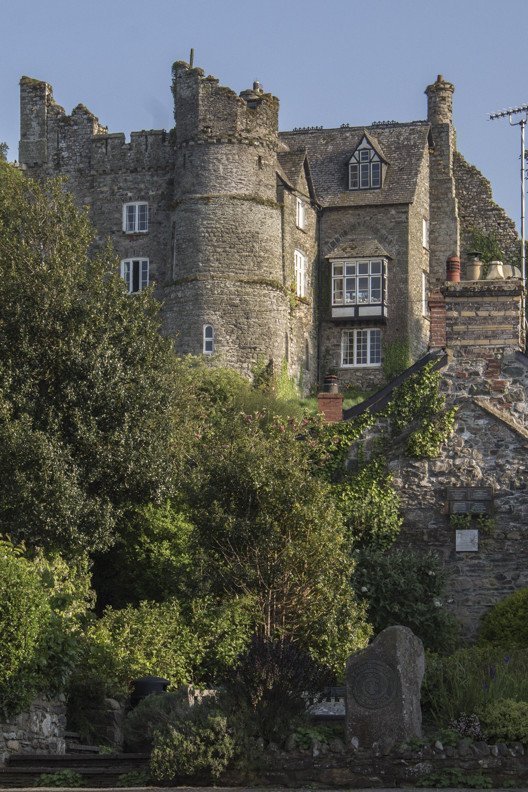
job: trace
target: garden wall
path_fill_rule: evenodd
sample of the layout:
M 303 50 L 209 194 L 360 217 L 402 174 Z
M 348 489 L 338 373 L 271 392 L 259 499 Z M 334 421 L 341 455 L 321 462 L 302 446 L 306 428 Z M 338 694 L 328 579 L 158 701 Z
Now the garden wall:
M 443 778 L 453 780 L 452 786 L 459 786 L 458 779 L 483 776 L 492 780 L 492 788 L 525 782 L 528 787 L 528 757 L 521 743 L 491 745 L 462 738 L 457 747 L 444 746 L 440 743 L 412 751 L 406 748 L 383 755 L 381 749 L 377 751 L 358 751 L 337 756 L 330 753 L 322 754 L 320 748 L 305 751 L 305 756 L 298 755 L 278 754 L 269 757 L 266 768 L 261 772 L 255 782 L 289 787 L 318 785 L 354 788 L 387 788 L 414 784 L 433 775 L 441 774 Z M 222 777 L 222 784 L 233 782 L 232 778 Z M 318 756 L 311 755 L 318 752 Z
M 65 754 L 66 704 L 63 698 L 53 700 L 37 699 L 33 702 L 28 711 L 20 714 L 0 724 L 0 759 L 2 763 L 12 754 L 23 753 L 40 753 Z

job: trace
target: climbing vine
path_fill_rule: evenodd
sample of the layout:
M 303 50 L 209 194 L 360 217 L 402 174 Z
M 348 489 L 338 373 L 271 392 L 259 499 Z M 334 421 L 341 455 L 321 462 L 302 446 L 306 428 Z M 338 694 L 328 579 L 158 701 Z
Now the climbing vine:
M 392 436 L 398 435 L 414 426 L 407 443 L 407 453 L 411 456 L 421 458 L 431 458 L 437 456 L 442 445 L 452 433 L 456 412 L 456 407 L 447 410 L 445 397 L 440 391 L 440 372 L 435 370 L 430 362 L 423 369 L 412 376 L 394 391 L 393 397 L 385 412 L 388 419 Z

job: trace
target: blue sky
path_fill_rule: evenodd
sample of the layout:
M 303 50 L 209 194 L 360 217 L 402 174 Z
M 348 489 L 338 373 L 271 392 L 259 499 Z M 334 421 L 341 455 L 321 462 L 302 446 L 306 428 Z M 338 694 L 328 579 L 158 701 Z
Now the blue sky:
M 140 0 L 2 0 L 0 7 L 0 138 L 10 145 L 9 159 L 16 158 L 19 125 L 18 82 L 23 73 L 53 83 L 55 99 L 69 111 L 82 101 L 114 132 L 167 127 L 173 126 L 169 71 L 173 60 L 187 60 L 191 46 L 195 48 L 195 63 L 219 78 L 222 83 L 240 91 L 257 79 L 281 100 L 281 129 L 310 125 L 370 124 L 374 120 L 412 120 L 426 117 L 424 89 L 439 73 L 455 84 L 455 121 L 460 152 L 491 179 L 495 198 L 515 220 L 519 220 L 519 132 L 504 121 L 488 121 L 488 112 L 528 102 L 527 60 L 528 2 L 521 0 L 368 0 Z

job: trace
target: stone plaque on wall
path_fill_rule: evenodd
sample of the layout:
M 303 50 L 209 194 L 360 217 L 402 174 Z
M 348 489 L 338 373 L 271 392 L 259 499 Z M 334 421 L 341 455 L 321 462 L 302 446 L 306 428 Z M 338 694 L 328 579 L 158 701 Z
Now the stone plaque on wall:
M 450 514 L 490 514 L 493 509 L 493 491 L 491 487 L 451 487 L 447 489 L 447 496 Z
M 478 529 L 461 529 L 456 531 L 456 552 L 478 552 L 478 542 L 479 534 Z

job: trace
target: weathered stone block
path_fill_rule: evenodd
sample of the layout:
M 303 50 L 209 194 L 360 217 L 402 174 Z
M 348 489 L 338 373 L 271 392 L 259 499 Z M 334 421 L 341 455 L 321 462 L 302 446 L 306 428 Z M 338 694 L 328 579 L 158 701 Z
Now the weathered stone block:
M 421 736 L 421 721 L 420 690 L 425 668 L 423 644 L 407 627 L 394 626 L 386 629 L 376 638 L 370 646 L 349 658 L 346 671 L 346 724 L 348 740 L 357 735 L 361 746 L 371 746 L 374 742 L 390 739 L 394 742 L 402 742 L 410 738 Z

